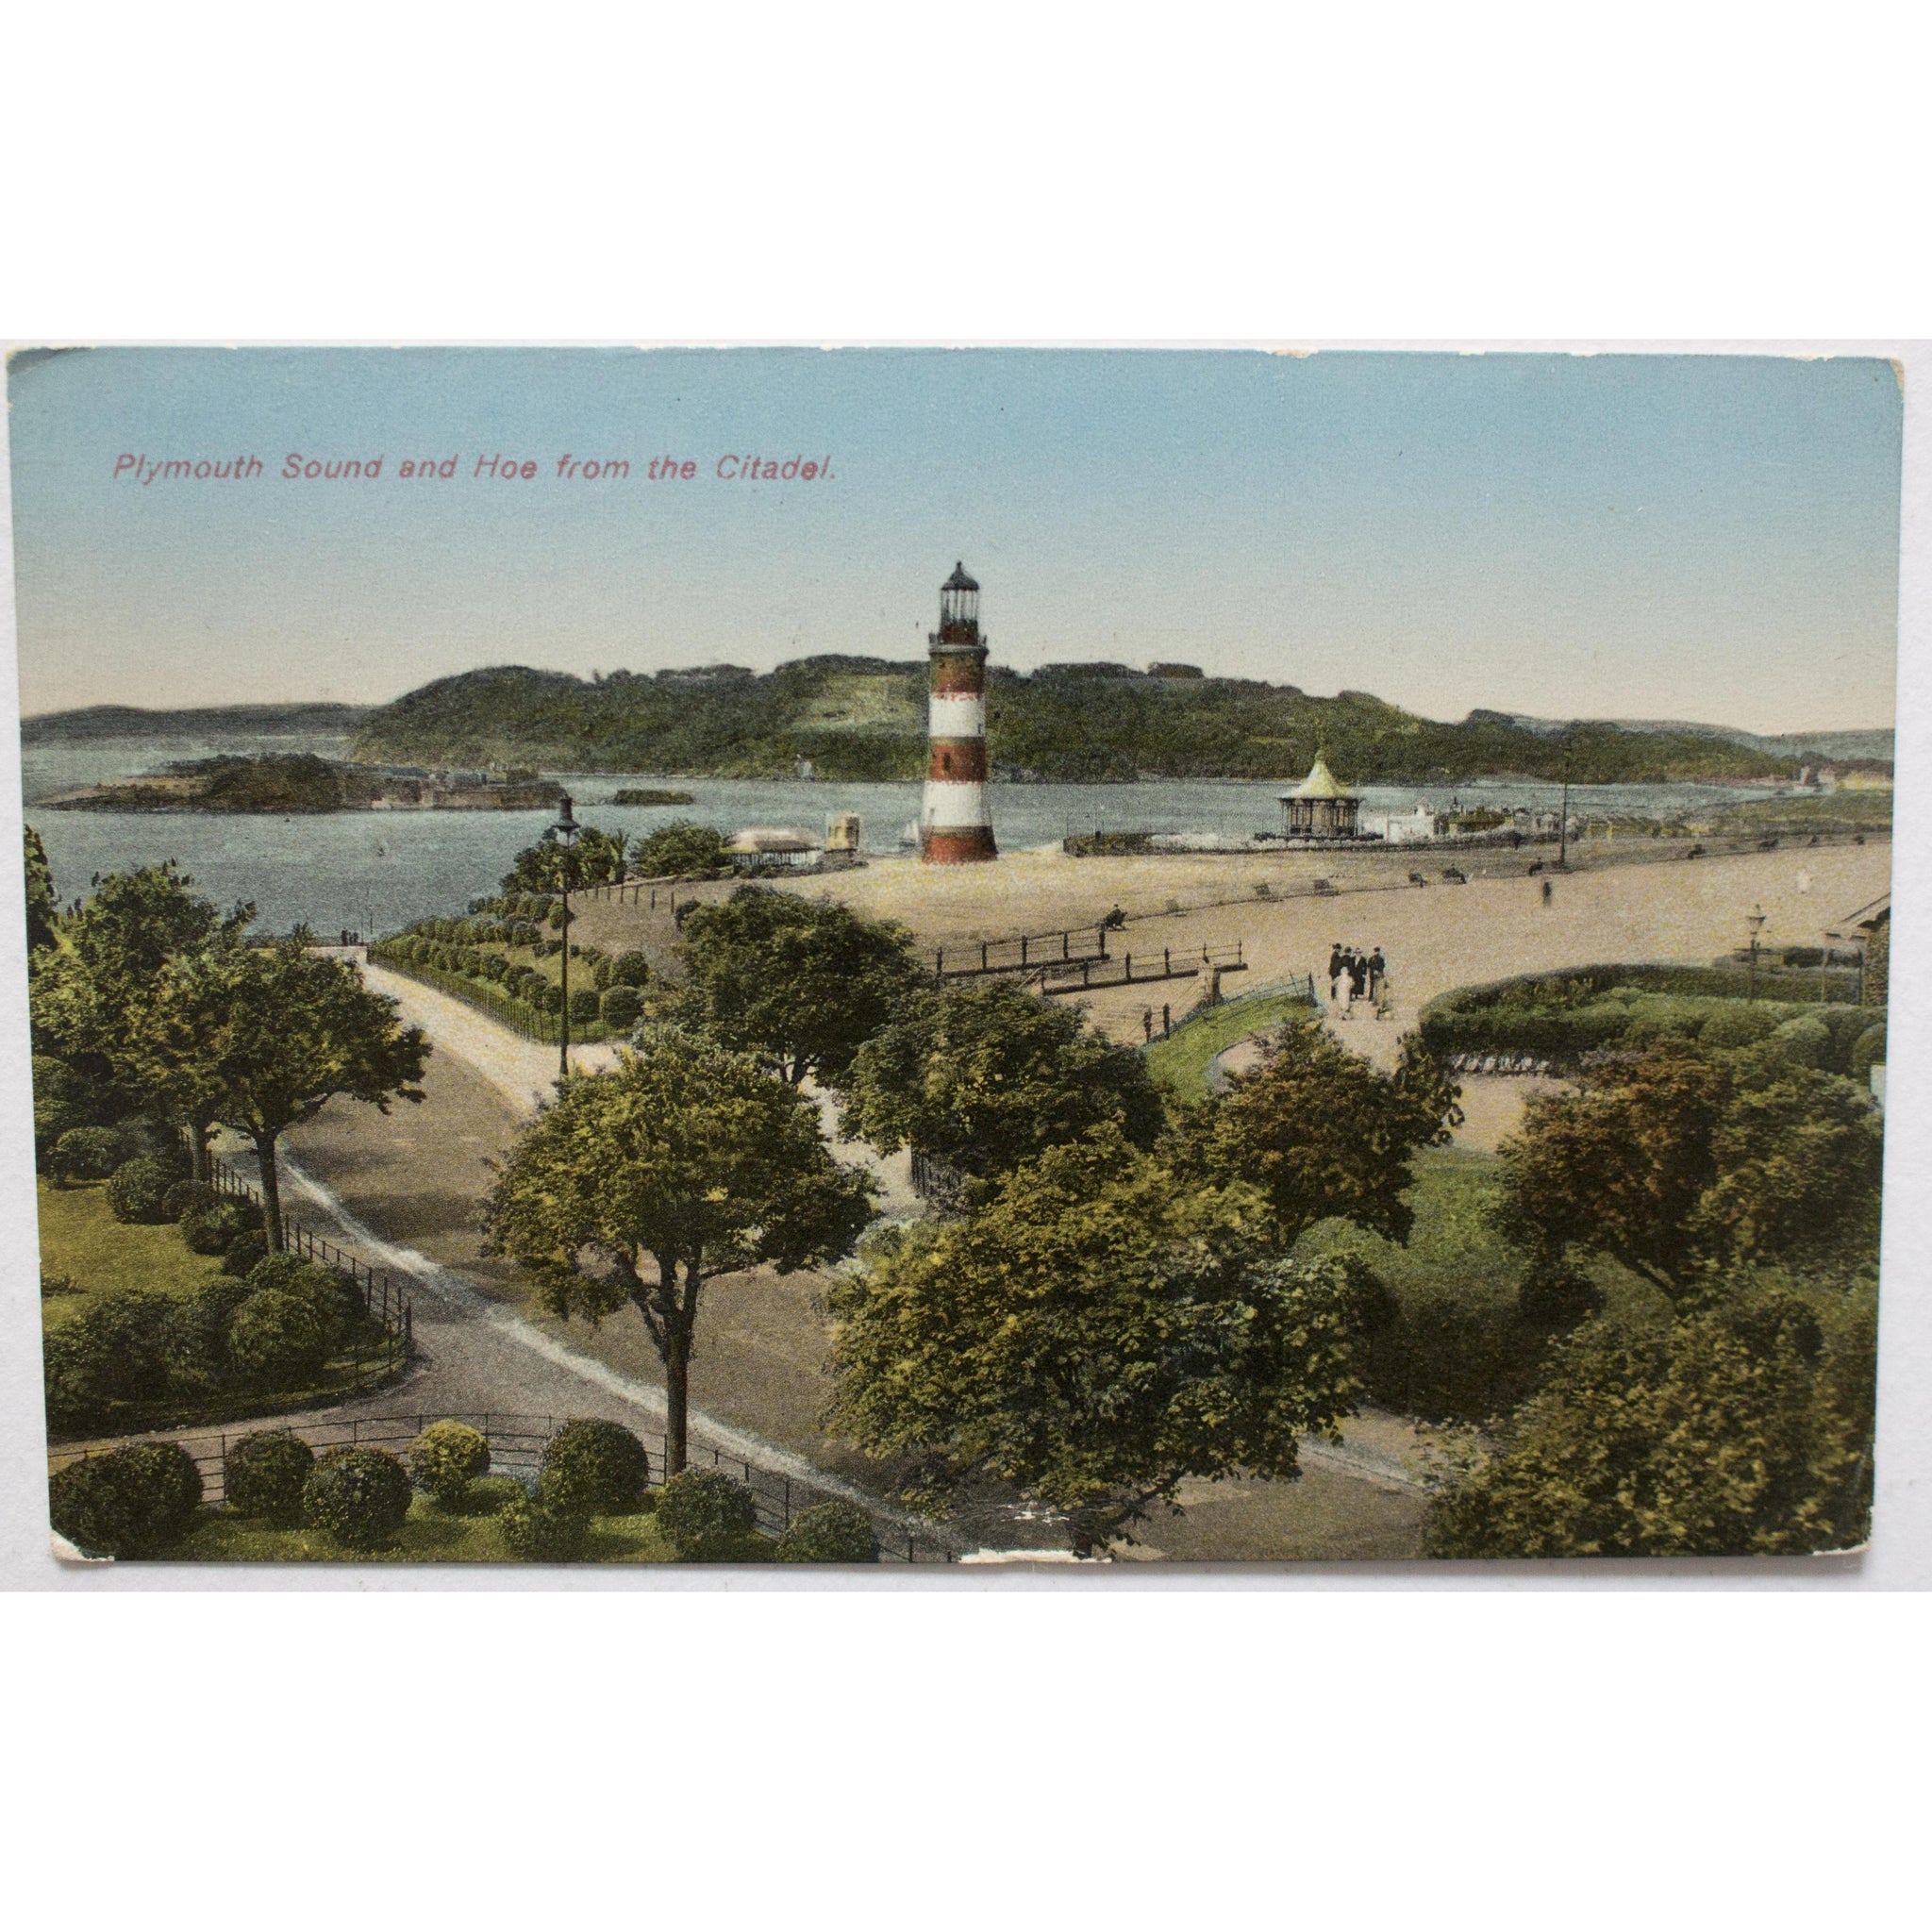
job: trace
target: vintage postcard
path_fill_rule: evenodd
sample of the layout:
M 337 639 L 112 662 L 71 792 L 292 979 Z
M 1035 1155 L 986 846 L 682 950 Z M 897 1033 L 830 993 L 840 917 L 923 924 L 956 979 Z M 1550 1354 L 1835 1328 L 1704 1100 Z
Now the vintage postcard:
M 1886 1054 L 1903 395 L 1899 369 L 1875 357 L 1260 351 L 29 348 L 8 363 L 22 727 L 31 1039 L 50 1529 L 64 1558 L 180 1563 L 647 1564 L 1257 1563 L 1345 1558 L 1775 1557 L 1857 1549 L 1870 1535 Z

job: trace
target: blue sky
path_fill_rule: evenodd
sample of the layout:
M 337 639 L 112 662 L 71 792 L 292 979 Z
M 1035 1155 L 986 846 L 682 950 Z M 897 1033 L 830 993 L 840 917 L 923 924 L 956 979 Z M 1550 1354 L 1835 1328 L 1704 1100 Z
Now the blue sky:
M 1441 719 L 1482 706 L 1550 716 L 1678 717 L 1767 731 L 1890 724 L 1893 708 L 1902 397 L 1890 364 L 1868 358 L 1040 351 L 104 349 L 14 360 L 9 381 L 23 709 L 331 698 L 368 703 L 478 664 L 519 662 L 583 673 L 730 660 L 760 668 L 812 652 L 917 656 L 956 558 L 977 575 L 995 658 L 1021 669 L 1072 658 L 1174 658 L 1324 692 L 1356 688 Z M 244 454 L 265 465 L 255 482 L 135 481 L 114 474 L 121 455 L 220 460 Z M 831 458 L 829 481 L 719 481 L 719 457 Z M 284 481 L 290 456 L 384 460 L 375 482 Z M 629 459 L 628 482 L 558 481 L 563 455 Z M 474 476 L 478 455 L 536 459 L 535 481 Z M 667 453 L 696 461 L 694 481 L 650 483 L 644 466 Z M 404 459 L 454 457 L 455 478 L 401 479 Z

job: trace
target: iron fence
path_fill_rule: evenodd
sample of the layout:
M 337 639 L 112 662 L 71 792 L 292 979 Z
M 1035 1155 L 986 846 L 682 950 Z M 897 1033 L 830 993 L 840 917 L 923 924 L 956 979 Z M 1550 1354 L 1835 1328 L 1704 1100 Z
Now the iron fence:
M 416 1411 L 283 1424 L 320 1455 L 335 1449 L 376 1448 L 401 1456 L 425 1428 L 441 1422 L 458 1422 L 479 1430 L 491 1446 L 490 1473 L 534 1486 L 551 1441 L 568 1418 L 493 1411 Z M 753 1495 L 759 1530 L 778 1536 L 805 1510 L 835 1498 L 835 1491 L 780 1472 L 771 1471 L 721 1448 L 693 1445 L 688 1450 L 687 1468 L 715 1468 L 740 1481 Z M 138 1440 L 175 1441 L 192 1458 L 202 1479 L 204 1501 L 225 1502 L 225 1457 L 232 1446 L 260 1426 L 220 1430 L 153 1432 Z M 910 1563 L 954 1561 L 957 1552 L 937 1534 L 913 1527 L 868 1508 L 881 1560 Z M 656 1486 L 669 1478 L 669 1443 L 665 1433 L 632 1431 L 644 1450 L 648 1481 Z M 49 1452 L 49 1472 L 109 1451 L 92 1447 Z
M 285 1251 L 339 1271 L 352 1280 L 365 1313 L 381 1328 L 381 1341 L 366 1370 L 361 1356 L 361 1339 L 357 1337 L 353 1393 L 392 1378 L 413 1353 L 413 1301 L 386 1271 L 375 1267 L 316 1233 L 286 1212 L 280 1217 Z M 266 1212 L 260 1190 L 217 1155 L 208 1155 L 209 1184 L 219 1193 L 248 1200 Z

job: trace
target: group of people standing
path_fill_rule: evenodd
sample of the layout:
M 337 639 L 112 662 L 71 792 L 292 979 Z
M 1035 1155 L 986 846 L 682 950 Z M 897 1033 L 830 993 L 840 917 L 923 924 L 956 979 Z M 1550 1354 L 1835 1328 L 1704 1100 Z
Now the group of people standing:
M 1337 941 L 1332 947 L 1328 967 L 1330 1008 L 1340 1020 L 1351 1020 L 1355 1002 L 1365 999 L 1372 1004 L 1375 1019 L 1380 1020 L 1389 1012 L 1391 997 L 1388 963 L 1379 945 L 1367 955 Z

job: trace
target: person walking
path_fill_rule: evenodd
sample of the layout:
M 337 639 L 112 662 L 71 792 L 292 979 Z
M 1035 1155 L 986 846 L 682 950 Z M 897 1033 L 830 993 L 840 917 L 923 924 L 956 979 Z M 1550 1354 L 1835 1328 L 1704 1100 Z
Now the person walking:
M 1328 971 L 1331 1007 L 1338 1001 L 1341 981 L 1346 967 L 1346 960 L 1340 941 L 1332 943 Z
M 1352 955 L 1350 965 L 1350 1006 L 1365 996 L 1369 973 L 1368 959 L 1358 952 Z
M 1378 944 L 1370 955 L 1367 963 L 1369 996 L 1373 1002 L 1379 998 L 1381 982 L 1386 973 L 1386 959 Z
M 1385 966 L 1378 977 L 1374 1007 L 1374 1017 L 1378 1022 L 1386 1018 L 1392 1005 L 1392 993 L 1391 980 Z
M 1541 899 L 1543 906 L 1547 908 L 1552 905 L 1554 894 L 1553 881 L 1545 877 L 1541 884 Z
M 1153 1037 L 1153 1015 L 1151 1007 L 1143 1010 L 1142 1020 L 1144 1040 L 1150 1043 Z

